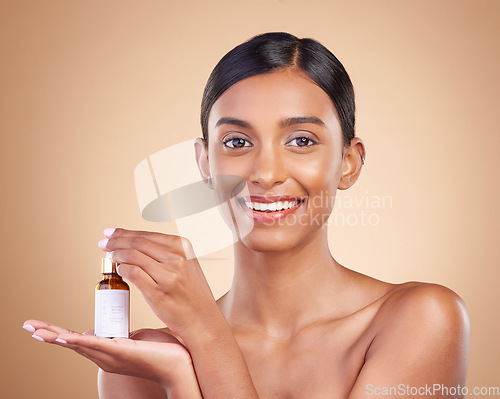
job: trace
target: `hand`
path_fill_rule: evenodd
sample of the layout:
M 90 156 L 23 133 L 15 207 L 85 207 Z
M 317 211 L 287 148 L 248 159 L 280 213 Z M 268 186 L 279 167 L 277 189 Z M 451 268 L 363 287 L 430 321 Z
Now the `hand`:
M 82 334 L 43 322 L 35 320 L 29 320 L 24 323 L 24 329 L 32 332 L 35 339 L 70 349 L 87 358 L 93 362 L 103 370 L 107 372 L 144 378 L 158 383 L 167 388 L 175 384 L 180 384 L 187 379 L 191 381 L 196 380 L 190 355 L 186 348 L 173 336 L 165 331 L 148 329 L 139 330 L 131 334 L 131 339 L 121 338 L 108 339 L 94 336 L 92 330 Z
M 100 248 L 111 253 L 113 261 L 119 263 L 119 274 L 134 284 L 142 293 L 145 299 L 157 317 L 161 320 L 177 335 L 187 343 L 186 338 L 198 334 L 208 326 L 213 325 L 214 321 L 223 317 L 217 305 L 190 243 L 187 239 L 178 236 L 159 233 L 118 229 L 105 229 L 105 235 L 110 238 L 101 240 L 99 244 Z

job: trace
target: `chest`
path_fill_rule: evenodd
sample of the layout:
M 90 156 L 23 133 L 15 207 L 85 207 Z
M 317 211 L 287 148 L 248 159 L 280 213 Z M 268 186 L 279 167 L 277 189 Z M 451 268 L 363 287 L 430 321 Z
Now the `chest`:
M 348 396 L 362 367 L 367 349 L 371 341 L 364 330 L 347 325 L 342 325 L 329 328 L 312 328 L 302 332 L 289 339 L 280 339 L 255 335 L 249 335 L 237 338 L 248 366 L 260 398 L 279 399 L 312 398 L 344 398 Z

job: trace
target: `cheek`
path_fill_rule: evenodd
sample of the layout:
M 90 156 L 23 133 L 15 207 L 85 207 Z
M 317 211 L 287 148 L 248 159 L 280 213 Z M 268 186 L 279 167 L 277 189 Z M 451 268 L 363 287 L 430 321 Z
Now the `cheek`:
M 247 166 L 248 162 L 243 159 L 236 157 L 223 157 L 216 159 L 211 163 L 211 172 L 216 175 L 228 175 L 230 174 L 239 176 L 244 177 L 248 168 Z
M 330 152 L 322 154 L 313 155 L 308 159 L 302 159 L 298 158 L 291 161 L 288 166 L 291 175 L 308 191 L 310 195 L 318 195 L 320 191 L 329 191 L 333 196 L 340 180 L 342 161 L 340 157 Z
M 308 198 L 308 212 L 320 215 L 330 215 L 333 210 L 337 189 L 340 179 L 342 163 L 341 155 L 333 154 L 333 152 L 328 154 L 321 154 L 327 156 L 315 157 L 307 162 L 295 162 L 290 164 L 293 169 L 293 176 L 301 187 L 306 191 Z M 326 216 L 315 220 L 326 220 Z
M 248 167 L 248 162 L 247 157 L 229 156 L 223 152 L 220 148 L 216 148 L 214 143 L 210 143 L 209 148 L 209 159 L 210 171 L 212 176 L 221 175 L 235 175 L 243 177 L 245 176 L 245 173 Z

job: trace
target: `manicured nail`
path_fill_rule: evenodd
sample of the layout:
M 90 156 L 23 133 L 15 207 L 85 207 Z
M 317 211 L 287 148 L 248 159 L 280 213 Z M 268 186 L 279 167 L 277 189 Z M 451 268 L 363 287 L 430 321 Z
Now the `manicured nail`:
M 32 336 L 33 338 L 42 342 L 45 342 L 44 339 L 34 334 Z
M 64 340 L 59 338 L 56 338 L 55 341 L 59 343 L 66 344 L 67 344 L 67 341 Z
M 104 249 L 106 246 L 109 240 L 109 239 L 105 238 L 107 239 L 103 239 L 99 241 L 98 246 L 102 249 Z
M 35 333 L 35 328 L 29 324 L 25 324 L 24 323 L 23 328 L 26 330 L 33 333 L 34 331 Z
M 105 228 L 103 232 L 106 237 L 108 237 L 112 236 L 114 232 L 117 229 L 113 228 Z

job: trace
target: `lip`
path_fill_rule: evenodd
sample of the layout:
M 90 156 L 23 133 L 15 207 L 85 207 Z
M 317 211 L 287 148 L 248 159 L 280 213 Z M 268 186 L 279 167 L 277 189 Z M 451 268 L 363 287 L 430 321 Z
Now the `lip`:
M 253 219 L 255 223 L 270 224 L 276 223 L 276 222 L 285 218 L 291 214 L 297 212 L 304 202 L 304 198 L 286 195 L 280 196 L 281 195 L 265 196 L 251 195 L 238 198 L 237 201 L 246 214 Z M 300 201 L 297 205 L 288 209 L 277 211 L 258 211 L 251 209 L 246 206 L 245 202 L 271 203 L 281 201 Z
M 249 202 L 270 203 L 274 202 L 283 201 L 303 201 L 303 199 L 295 196 L 284 195 L 282 196 L 279 195 L 267 196 L 251 195 L 249 196 L 245 196 L 238 198 L 241 200 Z

